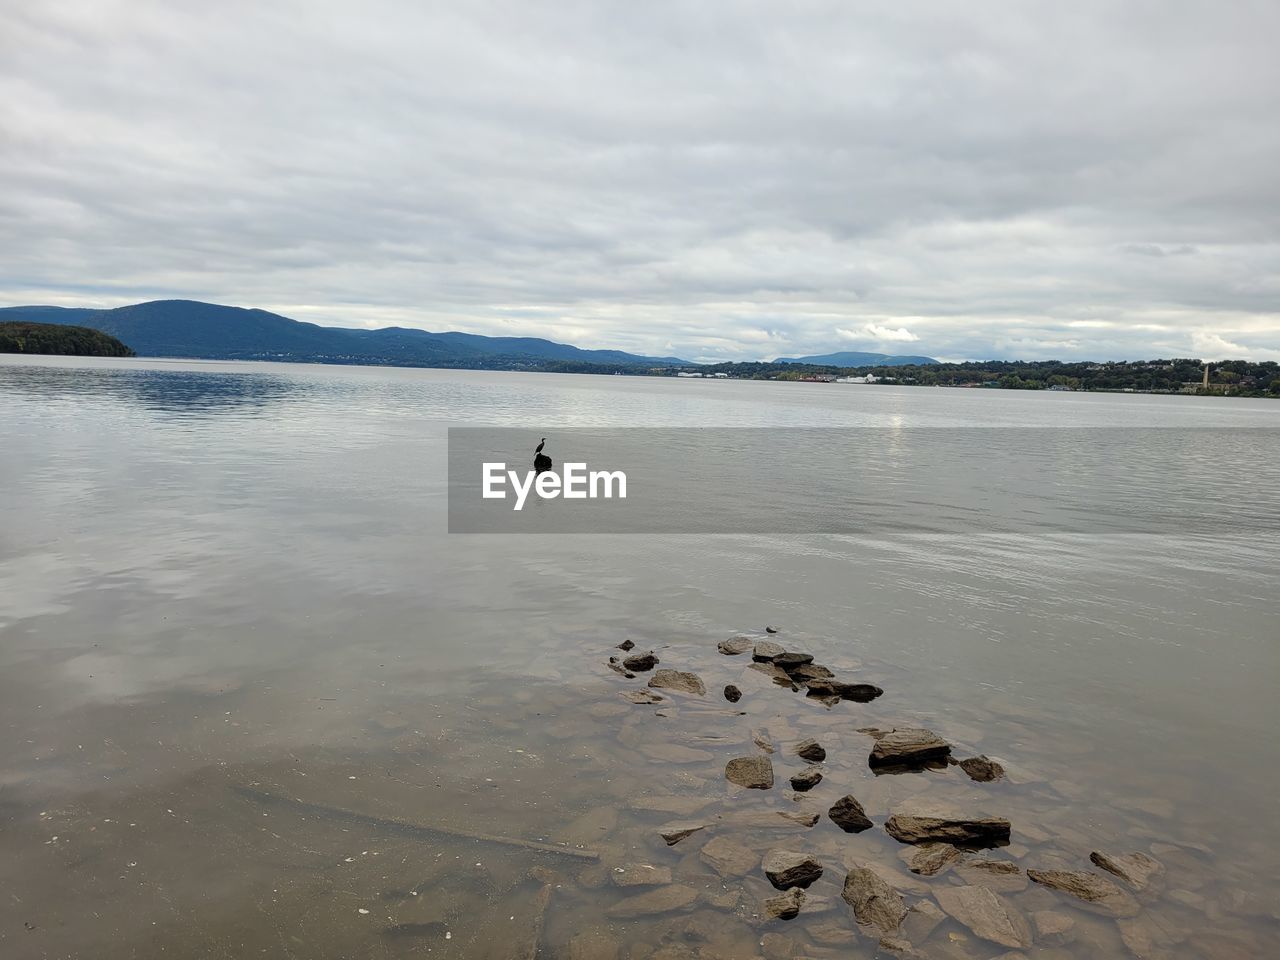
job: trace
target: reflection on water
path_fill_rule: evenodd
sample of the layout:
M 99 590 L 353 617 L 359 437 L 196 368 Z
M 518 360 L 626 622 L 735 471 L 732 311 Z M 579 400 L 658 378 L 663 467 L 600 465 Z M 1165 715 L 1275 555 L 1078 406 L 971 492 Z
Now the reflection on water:
M 0 956 L 611 957 L 877 956 L 880 934 L 858 927 L 839 892 L 847 870 L 870 863 L 914 906 L 952 885 L 982 883 L 982 871 L 959 863 L 930 878 L 912 873 L 882 823 L 902 803 L 937 800 L 1010 818 L 1012 843 L 985 855 L 1040 869 L 1090 869 L 1089 852 L 1146 852 L 1165 865 L 1136 918 L 1111 918 L 1017 875 L 998 890 L 1030 926 L 1033 957 L 1262 957 L 1276 952 L 1280 865 L 1270 821 L 1278 779 L 1275 537 L 948 536 L 944 537 L 450 537 L 445 534 L 445 427 L 460 423 L 527 424 L 539 436 L 569 425 L 935 426 L 1272 425 L 1278 407 L 1265 402 L 899 390 L 408 371 L 44 360 L 0 365 L 0 730 Z M 825 706 L 716 651 L 717 640 L 770 623 L 840 675 L 885 688 L 877 701 Z M 960 757 L 984 753 L 1006 763 L 1006 780 L 974 784 L 956 767 L 877 777 L 867 764 L 869 727 L 925 726 L 951 741 Z M 709 695 L 633 706 L 619 694 L 643 688 L 604 665 L 624 637 L 704 679 Z M 755 859 L 779 846 L 814 854 L 825 868 L 795 921 L 763 920 L 760 902 L 775 894 Z M 981 960 L 1009 951 L 951 917 L 930 925 L 919 908 L 902 931 L 922 956 Z M 722 776 L 728 758 L 753 753 L 761 729 L 775 747 L 775 788 L 741 792 Z M 823 812 L 846 792 L 859 798 L 876 827 L 847 835 L 823 816 L 809 829 L 776 813 Z M 803 795 L 787 790 L 795 742 L 813 735 L 827 747 L 823 782 Z M 1252 471 L 1245 451 L 1198 473 L 1247 504 Z M 668 847 L 657 830 L 674 819 L 706 822 L 704 830 Z M 702 852 L 717 837 L 747 850 L 747 867 Z M 1159 471 L 1161 453 L 1136 449 L 1134 471 Z M 736 705 L 718 695 L 727 682 L 744 691 Z

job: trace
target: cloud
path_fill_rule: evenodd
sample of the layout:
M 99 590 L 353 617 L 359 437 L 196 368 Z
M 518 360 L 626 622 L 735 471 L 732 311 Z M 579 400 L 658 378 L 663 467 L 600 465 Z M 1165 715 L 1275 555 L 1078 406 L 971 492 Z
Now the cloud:
M 823 0 L 785 8 L 759 0 L 730 5 L 596 3 L 536 5 L 500 0 L 448 6 L 396 0 L 193 3 L 182 0 L 57 0 L 0 7 L 0 303 L 119 304 L 160 297 L 188 297 L 262 307 L 320 323 L 535 334 L 597 346 L 720 360 L 828 352 L 849 339 L 954 357 L 1122 358 L 1195 354 L 1208 335 L 1262 357 L 1280 345 L 1280 64 L 1270 42 L 1280 29 L 1277 4 L 1149 6 L 1136 0 L 917 7 Z

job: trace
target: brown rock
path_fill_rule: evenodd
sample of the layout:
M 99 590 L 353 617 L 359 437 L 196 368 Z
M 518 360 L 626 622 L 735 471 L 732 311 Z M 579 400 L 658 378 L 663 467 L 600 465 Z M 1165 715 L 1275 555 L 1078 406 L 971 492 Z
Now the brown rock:
M 630 651 L 635 647 L 635 643 L 631 639 L 627 639 L 617 645 L 617 648 L 626 651 Z
M 706 692 L 703 682 L 696 674 L 668 669 L 658 669 L 648 683 L 648 687 L 669 689 L 701 696 Z
M 776 849 L 769 852 L 764 858 L 763 865 L 764 872 L 774 887 L 780 890 L 786 890 L 792 887 L 806 888 L 822 875 L 823 867 L 812 855 L 783 849 Z
M 739 655 L 753 648 L 754 642 L 751 638 L 743 636 L 736 636 L 726 640 L 720 641 L 718 645 L 719 652 L 725 655 Z
M 728 702 L 736 703 L 742 698 L 742 692 L 736 685 L 730 684 L 724 687 L 723 695 Z
M 922 900 L 910 906 L 902 923 L 902 931 L 908 940 L 914 943 L 921 943 L 928 938 L 936 927 L 946 919 L 946 914 L 931 900 Z
M 950 745 L 929 730 L 914 728 L 894 729 L 880 738 L 874 744 L 870 759 L 871 766 L 904 765 L 917 765 L 932 761 L 945 760 L 951 750 Z
M 1004 768 L 997 762 L 992 760 L 984 755 L 960 760 L 959 765 L 966 774 L 973 780 L 977 782 L 989 782 L 1002 778 L 1004 774 Z
M 784 670 L 790 672 L 813 662 L 813 655 L 794 652 L 785 652 L 773 658 L 773 663 Z
M 883 695 L 883 689 L 871 684 L 841 682 L 833 679 L 815 679 L 807 682 L 807 696 L 824 698 L 833 697 L 854 702 L 867 703 Z
M 777 656 L 781 656 L 787 651 L 779 644 L 775 642 L 767 640 L 762 640 L 755 643 L 753 650 L 753 660 L 760 662 L 773 662 Z
M 1043 871 L 1031 869 L 1026 872 L 1032 881 L 1074 896 L 1096 912 L 1115 917 L 1129 917 L 1137 914 L 1138 906 L 1133 897 L 1111 881 L 1098 875 L 1084 871 L 1063 871 L 1053 870 Z
M 760 860 L 757 854 L 742 844 L 726 836 L 716 836 L 705 844 L 699 854 L 701 859 L 721 876 L 728 878 L 745 876 L 756 868 Z
M 1025 889 L 1028 885 L 1028 880 L 1019 867 L 1011 861 L 982 858 L 964 860 L 954 867 L 954 872 L 959 875 L 970 885 L 986 887 L 1000 893 L 1016 892 Z
M 1031 917 L 1037 941 L 1049 945 L 1064 945 L 1072 941 L 1075 935 L 1075 921 L 1065 914 L 1048 910 L 1043 910 L 1032 913 Z
M 618 960 L 620 948 L 618 942 L 605 931 L 593 929 L 580 932 L 572 937 L 567 944 L 567 960 Z
M 1090 854 L 1090 860 L 1096 865 L 1112 874 L 1125 880 L 1138 890 L 1144 890 L 1153 878 L 1163 871 L 1162 863 L 1140 852 L 1136 852 L 1124 855 L 1112 855 L 1097 851 Z
M 1032 934 L 1026 919 L 1014 905 L 999 894 L 985 887 L 958 886 L 937 889 L 935 896 L 944 910 L 978 936 L 1004 946 L 1015 948 L 1026 948 L 1032 945 Z
M 936 816 L 906 813 L 896 813 L 887 820 L 885 827 L 888 833 L 900 842 L 917 844 L 934 841 L 966 845 L 992 845 L 1009 841 L 1011 825 L 1004 818 L 978 817 Z
M 824 778 L 820 767 L 812 765 L 803 770 L 791 776 L 790 783 L 794 790 L 802 792 L 812 789 Z
M 875 927 L 883 933 L 891 933 L 900 926 L 907 912 L 901 896 L 874 872 L 864 867 L 854 867 L 846 877 L 841 896 L 853 909 L 858 923 Z
M 751 730 L 751 736 L 754 744 L 765 753 L 770 754 L 774 753 L 774 746 L 770 735 L 767 729 L 761 728 Z
M 750 756 L 731 759 L 726 765 L 725 776 L 731 782 L 750 789 L 771 789 L 775 780 L 771 760 L 766 756 Z
M 670 867 L 645 864 L 625 864 L 614 869 L 611 874 L 613 884 L 620 887 L 641 886 L 651 886 L 668 884 L 672 882 L 672 875 Z
M 801 954 L 801 947 L 795 940 L 782 934 L 774 933 L 767 933 L 761 939 L 760 943 L 762 951 L 766 960 L 791 960 Z
M 625 699 L 634 704 L 650 704 L 663 702 L 665 698 L 655 693 L 645 690 L 630 690 L 622 692 L 621 696 Z
M 807 828 L 812 828 L 817 822 L 820 816 L 816 813 L 805 813 L 794 811 L 781 810 L 776 812 L 779 817 L 791 821 Z
M 835 675 L 830 669 L 822 665 L 809 663 L 799 666 L 786 672 L 794 679 L 806 682 L 816 680 L 832 679 Z
M 825 749 L 820 745 L 816 739 L 810 738 L 800 742 L 795 748 L 795 752 L 801 757 L 812 762 L 820 762 L 825 760 L 827 755 Z
M 707 824 L 703 822 L 687 821 L 678 821 L 666 824 L 659 828 L 659 834 L 668 846 L 672 846 L 691 835 L 706 828 Z
M 688 886 L 673 884 L 627 898 L 608 907 L 605 911 L 605 915 L 617 919 L 629 919 L 660 914 L 688 907 L 699 898 L 696 890 Z
M 762 911 L 767 918 L 788 920 L 793 919 L 798 915 L 806 897 L 804 891 L 797 887 L 793 887 L 783 894 L 767 899 L 763 902 Z
M 639 672 L 644 672 L 654 668 L 660 662 L 652 650 L 639 654 L 634 654 L 625 658 L 622 662 L 624 667 L 629 670 Z
M 855 833 L 863 831 L 872 827 L 873 823 L 866 815 L 864 808 L 852 795 L 846 795 L 836 802 L 828 812 L 829 818 L 846 832 Z
M 961 857 L 961 852 L 957 847 L 946 843 L 928 843 L 911 850 L 906 859 L 908 869 L 913 873 L 925 876 L 934 876 Z

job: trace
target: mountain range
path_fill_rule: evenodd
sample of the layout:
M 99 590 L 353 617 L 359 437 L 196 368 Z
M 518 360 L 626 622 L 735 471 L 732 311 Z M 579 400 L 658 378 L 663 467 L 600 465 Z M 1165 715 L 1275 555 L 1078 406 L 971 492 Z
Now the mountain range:
M 0 308 L 0 321 L 79 325 L 115 336 L 140 356 L 503 369 L 587 369 L 591 366 L 638 367 L 694 366 L 690 361 L 675 357 L 644 356 L 616 350 L 588 350 L 539 338 L 486 336 L 456 332 L 437 333 L 411 328 L 360 329 L 323 326 L 265 311 L 187 300 L 159 300 L 110 309 L 22 306 Z M 850 352 L 775 361 L 852 367 L 937 362 L 927 358 Z

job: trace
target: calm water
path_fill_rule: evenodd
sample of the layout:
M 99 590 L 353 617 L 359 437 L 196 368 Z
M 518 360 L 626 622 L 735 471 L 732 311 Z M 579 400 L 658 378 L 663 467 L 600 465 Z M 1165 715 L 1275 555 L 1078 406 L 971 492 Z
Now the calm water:
M 993 854 L 1027 867 L 1087 869 L 1090 850 L 1153 852 L 1166 868 L 1126 932 L 1139 955 L 1199 958 L 1276 956 L 1280 871 L 1277 835 L 1280 546 L 1274 520 L 1280 481 L 1273 442 L 1171 450 L 1156 437 L 1128 451 L 1133 477 L 1179 478 L 1179 509 L 1224 517 L 1223 532 L 993 536 L 978 526 L 941 536 L 450 536 L 446 532 L 448 426 L 526 427 L 534 438 L 570 427 L 874 427 L 878 428 L 1035 427 L 1270 429 L 1280 424 L 1280 403 L 1212 398 L 1051 394 L 216 363 L 4 358 L 0 367 L 0 957 L 525 957 L 624 958 L 878 955 L 838 895 L 848 865 L 871 862 L 914 904 L 962 875 L 914 876 L 879 825 L 898 804 L 919 796 L 1008 816 L 1014 842 Z M 767 625 L 841 674 L 885 687 L 881 700 L 822 708 L 716 651 L 716 641 Z M 1009 779 L 976 785 L 955 769 L 877 778 L 866 767 L 866 726 L 927 726 L 953 742 L 960 757 L 981 751 L 1008 763 Z M 761 921 L 758 903 L 774 892 L 758 869 L 722 878 L 698 853 L 717 834 L 760 854 L 778 846 L 815 853 L 826 869 L 796 921 Z M 1065 944 L 1042 936 L 1027 954 L 1046 957 L 1131 956 L 1117 923 L 1034 884 L 1006 895 L 1027 916 L 1054 910 L 1075 921 Z M 618 695 L 643 684 L 609 672 L 604 661 L 625 638 L 706 680 L 708 695 L 633 707 Z M 847 836 L 824 818 L 813 829 L 762 827 L 751 816 L 772 809 L 823 811 L 845 792 L 861 799 L 878 828 Z M 726 759 L 754 752 L 750 731 L 764 726 L 776 745 L 774 790 L 741 792 L 723 780 Z M 663 866 L 696 900 L 640 917 L 630 898 L 663 887 L 619 886 L 639 865 Z M 924 956 L 979 959 L 1006 952 L 950 919 L 914 944 Z M 794 799 L 784 778 L 802 765 L 788 747 L 808 735 L 827 745 L 826 780 Z M 671 819 L 702 819 L 710 828 L 668 848 L 655 829 Z M 555 844 L 551 851 L 456 836 L 455 830 Z M 735 706 L 718 694 L 731 681 L 746 693 Z M 993 458 L 992 477 L 1017 477 Z

